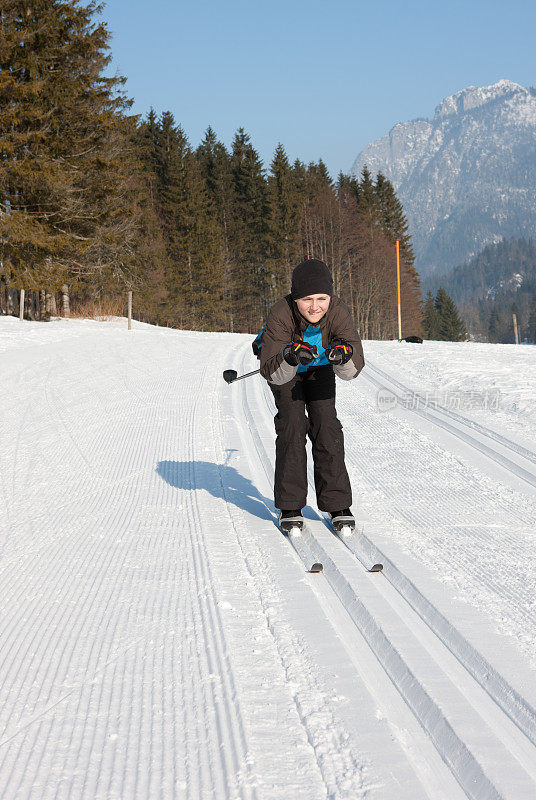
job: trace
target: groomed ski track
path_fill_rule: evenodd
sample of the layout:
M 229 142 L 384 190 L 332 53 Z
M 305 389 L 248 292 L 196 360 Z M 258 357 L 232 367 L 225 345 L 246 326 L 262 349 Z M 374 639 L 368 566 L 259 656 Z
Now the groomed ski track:
M 224 367 L 245 371 L 253 365 L 247 338 L 210 334 L 202 368 L 191 357 L 202 336 L 138 326 L 134 332 L 92 330 L 77 340 L 25 350 L 1 366 L 13 390 L 6 405 L 0 455 L 4 528 L 1 535 L 0 588 L 0 797 L 5 798 L 376 798 L 380 800 L 533 798 L 536 790 L 536 692 L 526 656 L 532 647 L 531 606 L 529 567 L 534 508 L 531 483 L 524 482 L 524 494 L 498 484 L 510 464 L 490 457 L 469 440 L 469 424 L 449 419 L 468 433 L 459 452 L 460 437 L 442 426 L 439 437 L 423 431 L 418 416 L 408 411 L 382 415 L 372 408 L 377 384 L 393 387 L 388 375 L 369 369 L 375 380 L 338 386 L 358 521 L 356 554 L 334 535 L 312 505 L 306 512 L 308 537 L 324 573 L 310 575 L 288 540 L 277 531 L 271 493 L 273 462 L 273 409 L 267 384 L 257 377 L 228 387 L 220 378 Z M 531 459 L 487 435 L 486 447 L 530 471 Z M 485 575 L 493 537 L 508 545 L 503 567 Z M 382 560 L 385 573 L 369 574 L 360 561 Z M 517 640 L 497 634 L 499 620 Z M 422 529 L 429 529 L 430 547 L 423 547 Z M 391 460 L 405 477 L 397 481 Z
M 531 487 L 536 488 L 536 454 L 524 447 L 510 440 L 487 427 L 467 418 L 453 410 L 429 403 L 424 395 L 414 394 L 415 404 L 409 407 L 410 412 L 446 431 L 504 468 L 507 475 L 519 478 Z M 378 389 L 387 390 L 399 402 L 412 393 L 409 388 L 379 368 L 368 364 L 362 375 Z
M 532 762 L 535 752 L 525 739 L 536 745 L 536 714 L 534 708 L 519 695 L 421 593 L 415 585 L 372 543 L 363 530 L 361 536 L 370 559 L 387 564 L 384 575 L 390 586 L 378 575 L 375 583 L 359 581 L 348 559 L 334 549 L 334 537 L 326 534 L 322 518 L 308 525 L 312 538 L 310 545 L 317 560 L 323 563 L 326 578 L 400 692 L 432 739 L 443 760 L 447 763 L 469 797 L 521 797 L 526 790 L 528 797 L 533 790 L 536 771 Z M 262 441 L 258 421 L 263 411 L 268 429 L 272 407 L 265 384 L 250 385 L 243 390 L 243 408 L 267 476 L 271 474 L 269 435 Z M 515 757 L 508 769 L 503 790 L 487 778 L 478 749 L 483 745 L 483 726 L 487 723 L 497 736 L 489 736 L 488 776 L 495 759 L 501 773 L 511 754 Z M 524 790 L 514 776 L 517 761 L 524 764 L 530 776 Z M 432 691 L 427 692 L 427 686 L 434 686 L 433 671 L 437 664 L 441 672 Z M 408 630 L 417 638 L 417 648 L 408 642 Z M 525 735 L 519 737 L 512 720 L 516 721 Z M 410 672 L 412 662 L 419 665 L 419 674 Z M 311 468 L 309 479 L 311 493 L 314 487 Z M 445 676 L 451 680 L 450 690 L 446 687 Z M 504 716 L 498 713 L 497 705 L 506 712 Z M 461 732 L 456 730 L 456 721 L 461 724 Z M 479 742 L 471 748 L 471 738 Z M 398 626 L 406 626 L 402 634 Z M 432 653 L 435 664 L 429 662 Z M 425 652 L 418 652 L 420 644 Z M 470 719 L 475 710 L 477 717 Z

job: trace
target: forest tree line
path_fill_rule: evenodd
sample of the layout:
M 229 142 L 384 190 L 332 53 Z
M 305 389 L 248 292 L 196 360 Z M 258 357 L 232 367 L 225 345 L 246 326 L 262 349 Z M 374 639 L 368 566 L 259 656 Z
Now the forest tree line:
M 0 45 L 0 147 L 3 162 L 0 203 L 0 301 L 4 314 L 13 308 L 13 291 L 25 288 L 28 317 L 54 312 L 62 292 L 72 304 L 122 296 L 133 289 L 138 315 L 150 322 L 200 330 L 258 331 L 270 305 L 289 290 L 291 269 L 306 256 L 325 260 L 333 274 L 335 292 L 350 305 L 363 338 L 390 338 L 397 335 L 395 240 L 401 244 L 403 334 L 420 332 L 421 318 L 420 289 L 404 212 L 390 182 L 380 174 L 373 180 L 366 168 L 358 181 L 342 174 L 333 182 L 323 161 L 306 164 L 298 159 L 291 164 L 281 143 L 266 170 L 248 134 L 240 127 L 228 149 L 209 126 L 199 146 L 193 147 L 169 110 L 158 116 L 151 110 L 143 121 L 130 113 L 131 101 L 124 95 L 124 78 L 108 76 L 110 35 L 95 2 L 53 0 L 4 0 L 0 9 L 3 35 Z
M 423 280 L 425 290 L 434 290 L 438 285 L 447 290 L 458 307 L 471 337 L 480 341 L 511 343 L 515 341 L 513 317 L 515 313 L 520 341 L 536 342 L 536 243 L 530 240 L 510 238 L 488 245 L 465 264 L 458 266 L 446 275 L 437 277 L 433 275 Z
M 459 315 L 456 305 L 444 288 L 440 286 L 434 298 L 429 290 L 424 306 L 422 326 L 427 339 L 433 340 L 459 342 L 465 340 L 467 335 L 466 327 Z

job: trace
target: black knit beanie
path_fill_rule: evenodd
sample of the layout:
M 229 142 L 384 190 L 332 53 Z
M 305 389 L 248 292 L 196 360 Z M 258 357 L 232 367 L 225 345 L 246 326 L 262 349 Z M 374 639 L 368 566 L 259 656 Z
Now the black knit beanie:
M 324 262 L 316 259 L 309 259 L 302 262 L 293 270 L 291 286 L 291 296 L 294 301 L 312 294 L 324 294 L 332 296 L 333 292 L 333 281 L 328 268 Z

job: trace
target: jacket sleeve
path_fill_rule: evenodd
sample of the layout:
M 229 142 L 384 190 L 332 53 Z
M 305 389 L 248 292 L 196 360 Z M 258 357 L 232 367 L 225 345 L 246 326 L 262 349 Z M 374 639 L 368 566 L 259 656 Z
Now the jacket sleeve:
M 353 354 L 351 359 L 345 364 L 333 367 L 336 376 L 344 380 L 350 380 L 358 376 L 365 364 L 363 350 L 361 340 L 356 328 L 349 308 L 342 301 L 333 326 L 333 337 L 343 339 L 353 346 Z
M 260 357 L 260 365 L 261 375 L 269 382 L 276 385 L 282 385 L 293 379 L 297 372 L 298 367 L 291 366 L 283 359 L 282 351 L 285 346 L 292 341 L 294 334 L 293 328 L 289 321 L 285 319 L 284 309 L 279 303 L 273 307 L 268 316 L 264 333 Z

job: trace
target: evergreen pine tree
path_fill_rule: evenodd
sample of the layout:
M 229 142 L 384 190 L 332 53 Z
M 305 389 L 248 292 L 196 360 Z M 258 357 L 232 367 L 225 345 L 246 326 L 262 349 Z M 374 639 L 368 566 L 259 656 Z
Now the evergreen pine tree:
M 528 340 L 536 344 L 536 293 L 532 299 L 529 309 L 528 334 Z
M 304 202 L 310 202 L 316 197 L 333 191 L 334 185 L 324 162 L 321 159 L 317 162 L 310 162 L 307 166 L 303 165 L 305 172 L 305 179 L 302 185 L 302 197 Z
M 222 281 L 222 300 L 219 309 L 225 317 L 225 328 L 233 331 L 233 318 L 232 299 L 234 295 L 235 273 L 231 249 L 232 222 L 234 210 L 234 191 L 230 157 L 224 145 L 218 140 L 213 129 L 209 126 L 201 143 L 196 150 L 197 161 L 205 187 L 209 206 L 209 213 L 215 222 L 219 244 L 216 258 L 219 264 L 218 270 Z
M 498 342 L 500 334 L 500 330 L 501 324 L 500 316 L 496 305 L 494 305 L 490 313 L 488 327 L 488 341 L 494 343 Z
M 338 176 L 336 186 L 337 192 L 343 194 L 347 194 L 354 198 L 357 204 L 359 204 L 359 197 L 360 189 L 359 182 L 353 177 L 345 174 L 341 171 Z
M 424 330 L 427 339 L 434 340 L 438 340 L 440 337 L 440 321 L 438 312 L 431 292 L 428 292 L 427 298 L 424 305 L 422 326 Z
M 232 255 L 235 266 L 234 305 L 235 329 L 249 331 L 258 330 L 266 315 L 264 266 L 267 246 L 267 188 L 262 163 L 257 152 L 252 145 L 250 138 L 243 128 L 239 128 L 234 138 L 231 156 L 231 168 L 234 191 L 234 205 L 231 223 L 231 241 Z
M 266 282 L 270 295 L 268 299 L 269 304 L 277 298 L 289 291 L 291 271 L 299 255 L 299 219 L 300 199 L 294 171 L 290 165 L 285 150 L 279 143 L 274 154 L 268 178 L 268 233 L 269 261 L 267 265 L 269 272 Z
M 216 148 L 218 141 L 215 132 L 210 125 L 205 132 L 204 137 L 196 151 L 198 164 L 202 175 L 204 179 L 209 200 L 209 204 L 214 214 L 217 206 L 218 182 Z
M 307 182 L 307 166 L 300 159 L 296 159 L 293 164 L 292 167 L 294 175 L 294 182 L 300 197 L 300 201 L 304 203 L 305 199 Z
M 366 165 L 363 168 L 356 199 L 357 199 L 359 210 L 369 227 L 373 228 L 379 223 L 379 206 L 375 186 L 370 171 Z
M 188 223 L 184 217 L 179 224 L 179 216 L 183 210 L 182 206 L 185 199 L 184 151 L 185 145 L 185 138 L 176 127 L 172 112 L 167 111 L 162 114 L 158 124 L 156 150 L 158 191 L 159 205 L 168 251 L 172 262 L 178 264 L 182 262 L 180 224 Z
M 53 288 L 74 276 L 83 276 L 84 282 L 122 279 L 131 285 L 139 265 L 139 236 L 143 234 L 142 203 L 137 203 L 143 187 L 138 178 L 139 165 L 132 159 L 130 143 L 134 133 L 134 121 L 124 115 L 130 104 L 121 91 L 124 79 L 103 75 L 111 58 L 108 45 L 110 35 L 105 25 L 94 20 L 101 7 L 92 2 L 34 0 L 30 3 L 7 0 L 1 4 L 2 38 L 0 53 L 0 150 L 2 158 L 1 195 L 6 213 L 0 216 L 3 267 L 18 277 L 19 282 L 36 288 L 44 283 Z
M 310 172 L 314 177 L 316 185 L 319 187 L 332 189 L 334 185 L 326 165 L 322 159 L 320 159 L 315 165 L 314 163 L 310 165 Z
M 168 288 L 170 301 L 175 307 L 174 321 L 180 325 L 205 329 L 213 326 L 222 327 L 224 319 L 222 263 L 219 252 L 221 243 L 215 219 L 210 213 L 210 204 L 200 167 L 181 127 L 176 125 L 172 113 L 166 110 L 159 121 L 157 147 L 159 200 L 168 257 Z
M 203 139 L 196 152 L 199 166 L 206 185 L 210 205 L 220 224 L 227 237 L 233 202 L 233 186 L 230 157 L 224 145 L 218 141 L 214 130 L 209 126 L 206 131 Z
M 436 294 L 435 305 L 439 320 L 439 339 L 445 341 L 462 341 L 466 335 L 466 330 L 465 326 L 459 317 L 457 309 L 452 299 L 441 286 Z
M 398 240 L 400 244 L 400 250 L 408 266 L 412 267 L 414 260 L 414 254 L 409 233 L 409 226 L 401 204 L 390 181 L 380 172 L 376 176 L 375 188 L 379 220 L 382 227 L 393 243 Z
M 140 152 L 143 156 L 143 160 L 147 167 L 156 171 L 158 162 L 157 155 L 158 128 L 159 126 L 156 114 L 153 108 L 151 107 L 145 119 L 140 122 L 137 130 L 136 139 Z
M 149 176 L 149 180 L 153 183 L 158 173 L 158 145 L 159 127 L 157 117 L 153 108 L 151 108 L 147 115 L 146 119 L 140 123 L 137 129 L 135 137 L 135 144 L 144 169 Z

